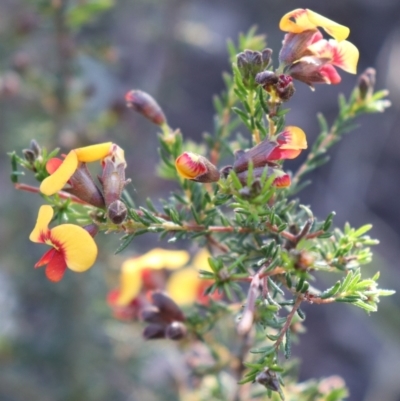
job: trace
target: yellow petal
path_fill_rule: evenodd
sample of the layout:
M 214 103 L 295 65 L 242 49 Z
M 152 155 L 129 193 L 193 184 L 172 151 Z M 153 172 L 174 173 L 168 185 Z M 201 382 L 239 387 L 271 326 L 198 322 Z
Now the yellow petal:
M 307 14 L 307 10 L 303 9 L 296 9 L 286 14 L 281 18 L 279 26 L 281 30 L 285 32 L 296 33 L 300 33 L 306 30 L 317 29 L 316 25 L 310 21 Z
M 139 257 L 136 262 L 138 266 L 141 266 L 142 268 L 159 269 L 163 269 L 163 268 L 171 270 L 177 269 L 183 267 L 188 261 L 190 257 L 189 252 L 182 250 L 168 250 L 160 248 L 155 248 Z
M 344 40 L 340 42 L 333 40 L 321 40 L 315 43 L 314 43 L 306 48 L 312 53 L 319 58 L 328 59 L 330 63 L 342 69 L 347 72 L 355 74 L 357 69 L 357 65 L 359 57 L 359 52 L 356 46 L 350 42 Z
M 121 306 L 129 304 L 139 293 L 142 285 L 142 275 L 141 273 L 142 267 L 135 261 L 139 258 L 130 258 L 125 261 L 122 265 L 121 269 L 120 284 L 119 296 L 116 300 L 116 304 Z
M 286 128 L 285 126 L 284 134 L 288 135 L 287 143 L 280 145 L 280 149 L 291 149 L 295 150 L 302 149 L 306 149 L 307 147 L 307 143 L 306 136 L 304 132 L 301 128 L 294 126 L 287 126 Z
M 336 52 L 333 59 L 332 64 L 336 65 L 345 71 L 349 73 L 356 74 L 357 70 L 357 65 L 359 57 L 359 52 L 356 46 L 350 42 L 345 40 L 338 43 Z
M 284 15 L 281 20 L 279 25 L 280 29 L 286 32 L 297 33 L 297 34 L 307 30 L 317 29 L 317 27 L 323 28 L 326 32 L 337 40 L 341 41 L 347 38 L 350 32 L 349 28 L 339 24 L 319 14 L 308 9 L 296 9 Z
M 321 27 L 330 35 L 338 41 L 344 40 L 348 37 L 350 33 L 350 29 L 331 20 L 323 16 L 308 9 L 306 9 L 307 14 L 309 21 L 317 26 Z
M 207 249 L 205 247 L 198 252 L 197 252 L 193 259 L 193 262 L 190 264 L 194 267 L 199 270 L 212 271 L 212 270 L 208 262 L 208 258 L 212 257 L 211 256 Z
M 65 185 L 77 169 L 78 165 L 78 159 L 77 155 L 75 151 L 71 151 L 66 157 L 62 163 L 55 172 L 41 182 L 40 191 L 44 194 L 49 196 L 54 194 L 61 190 Z
M 78 161 L 83 162 L 92 162 L 100 160 L 104 158 L 109 154 L 112 144 L 112 142 L 108 142 L 84 147 L 72 150 L 76 153 Z
M 63 224 L 51 229 L 50 237 L 52 242 L 56 248 L 60 246 L 64 252 L 66 264 L 67 264 L 68 268 L 76 272 L 83 272 L 90 268 L 95 262 L 97 255 L 97 246 L 94 240 L 88 232 L 82 227 L 72 224 Z
M 52 218 L 54 213 L 53 208 L 49 205 L 42 205 L 39 210 L 37 219 L 36 224 L 34 228 L 29 237 L 29 238 L 32 242 L 41 243 L 40 237 L 41 233 L 47 230 L 48 230 L 48 226 L 51 221 Z
M 196 301 L 200 282 L 199 273 L 195 269 L 187 268 L 182 270 L 175 272 L 171 275 L 167 283 L 166 290 L 173 300 L 179 305 L 186 305 L 191 304 Z

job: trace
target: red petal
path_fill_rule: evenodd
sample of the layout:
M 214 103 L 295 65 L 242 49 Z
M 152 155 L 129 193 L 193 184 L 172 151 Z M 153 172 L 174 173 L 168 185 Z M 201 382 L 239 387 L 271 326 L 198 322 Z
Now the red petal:
M 53 257 L 48 264 L 45 271 L 46 275 L 48 279 L 54 282 L 57 282 L 61 280 L 64 274 L 67 267 L 65 260 L 65 259 L 62 253 L 56 251 Z
M 301 149 L 297 150 L 293 149 L 281 149 L 277 146 L 271 153 L 268 157 L 268 160 L 273 161 L 273 160 L 292 159 L 296 158 L 301 152 Z
M 319 70 L 320 74 L 324 77 L 327 82 L 331 84 L 337 84 L 341 82 L 341 78 L 334 67 L 330 64 L 326 64 L 326 65 L 321 66 Z
M 53 257 L 55 252 L 58 252 L 53 248 L 52 248 L 46 252 L 34 266 L 36 268 L 40 267 L 47 264 L 51 261 Z
M 48 160 L 46 164 L 46 169 L 49 174 L 53 174 L 59 167 L 62 163 L 63 162 L 61 159 L 57 158 L 52 158 Z

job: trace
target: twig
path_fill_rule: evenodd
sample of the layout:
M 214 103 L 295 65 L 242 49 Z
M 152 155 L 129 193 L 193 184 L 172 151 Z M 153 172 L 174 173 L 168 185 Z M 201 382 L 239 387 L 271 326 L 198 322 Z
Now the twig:
M 60 198 L 69 200 L 72 202 L 88 206 L 92 206 L 90 204 L 73 195 L 63 191 L 59 191 L 57 194 Z M 33 193 L 37 193 L 39 194 L 41 193 L 39 188 L 27 184 L 21 183 L 15 183 L 14 185 L 15 189 Z
M 296 312 L 303 300 L 303 296 L 301 294 L 296 300 L 294 305 L 293 305 L 292 309 L 288 315 L 285 323 L 275 344 L 275 348 L 278 349 L 282 342 L 286 332 L 289 328 L 291 324 L 291 322 Z

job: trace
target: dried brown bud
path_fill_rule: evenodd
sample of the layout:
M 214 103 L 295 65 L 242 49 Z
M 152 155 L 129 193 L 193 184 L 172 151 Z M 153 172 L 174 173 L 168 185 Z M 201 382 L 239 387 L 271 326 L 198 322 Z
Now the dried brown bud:
M 35 139 L 32 139 L 30 143 L 30 148 L 34 153 L 36 158 L 39 158 L 37 157 L 41 156 L 42 151 L 40 145 L 38 143 Z
M 33 164 L 35 162 L 36 158 L 35 153 L 30 149 L 23 149 L 22 152 L 24 156 L 25 159 L 31 164 Z
M 256 382 L 264 386 L 268 389 L 278 392 L 280 390 L 280 386 L 279 381 L 275 372 L 268 369 L 267 369 L 257 375 L 255 379 Z
M 168 339 L 175 340 L 180 340 L 186 336 L 187 332 L 186 326 L 182 323 L 176 321 L 168 325 L 166 329 L 165 334 Z
M 376 70 L 373 68 L 367 68 L 359 77 L 358 82 L 358 86 L 360 97 L 363 101 L 365 99 L 372 94 L 374 89 L 376 78 Z
M 169 297 L 163 293 L 158 291 L 154 291 L 151 296 L 152 301 L 153 305 L 157 307 L 162 315 L 163 315 L 170 321 L 184 321 L 185 319 L 184 314 L 176 303 Z
M 125 99 L 127 103 L 127 106 L 132 108 L 154 123 L 155 124 L 160 126 L 166 123 L 166 118 L 161 108 L 155 100 L 155 99 L 145 92 L 138 90 L 131 90 L 125 95 Z
M 127 215 L 127 209 L 125 205 L 122 201 L 118 200 L 114 200 L 108 207 L 107 210 L 107 214 L 111 222 L 115 224 L 120 224 L 126 219 Z
M 143 332 L 143 335 L 146 340 L 155 339 L 165 338 L 165 327 L 164 325 L 156 324 L 151 324 L 147 326 L 146 326 Z
M 263 71 L 259 73 L 258 73 L 255 78 L 256 83 L 263 86 L 263 87 L 269 85 L 273 85 L 277 84 L 279 79 L 277 75 L 274 72 L 270 71 Z

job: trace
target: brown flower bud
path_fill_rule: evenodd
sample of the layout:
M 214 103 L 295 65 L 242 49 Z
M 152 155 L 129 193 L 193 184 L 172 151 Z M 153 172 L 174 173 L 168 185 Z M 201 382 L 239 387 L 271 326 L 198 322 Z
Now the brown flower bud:
M 102 162 L 103 170 L 100 180 L 103 188 L 105 203 L 108 208 L 114 201 L 119 201 L 123 190 L 125 186 L 130 180 L 125 180 L 125 174 L 126 162 L 124 156 L 124 152 L 118 145 L 113 145 L 112 150 L 108 156 L 104 158 Z M 117 209 L 121 211 L 121 207 Z
M 146 326 L 143 332 L 143 335 L 146 340 L 154 339 L 158 339 L 165 338 L 165 326 L 160 324 L 151 324 L 147 326 Z
M 115 224 L 120 224 L 126 219 L 127 215 L 127 208 L 123 202 L 119 200 L 115 200 L 108 206 L 107 210 L 107 214 L 111 222 Z
M 99 227 L 95 224 L 90 224 L 83 227 L 91 236 L 91 237 L 95 237 L 97 234 L 99 230 Z
M 32 149 L 23 149 L 22 152 L 26 161 L 27 161 L 31 164 L 33 164 L 35 162 L 36 158 L 36 156 Z
M 279 381 L 275 372 L 268 369 L 265 369 L 265 370 L 257 375 L 255 379 L 256 382 L 264 386 L 268 389 L 278 392 L 280 390 L 280 386 Z
M 42 151 L 40 146 L 36 140 L 34 139 L 32 139 L 30 143 L 30 147 L 29 147 L 34 153 L 36 158 L 39 158 L 37 157 L 41 156 Z
M 132 108 L 154 123 L 155 124 L 160 126 L 166 123 L 166 118 L 161 108 L 155 100 L 150 95 L 145 92 L 138 90 L 131 90 L 125 95 L 125 99 L 127 103 L 127 106 Z
M 368 68 L 359 76 L 358 81 L 359 97 L 363 100 L 365 99 L 372 94 L 374 89 L 376 78 L 376 70 L 373 68 Z
M 186 326 L 182 323 L 176 321 L 168 325 L 166 329 L 165 334 L 167 338 L 175 341 L 180 340 L 186 336 L 187 332 Z
M 184 321 L 185 319 L 184 314 L 176 303 L 169 297 L 163 293 L 158 291 L 154 291 L 151 296 L 152 301 L 153 305 L 157 307 L 162 315 L 164 315 L 170 322 L 175 321 Z

